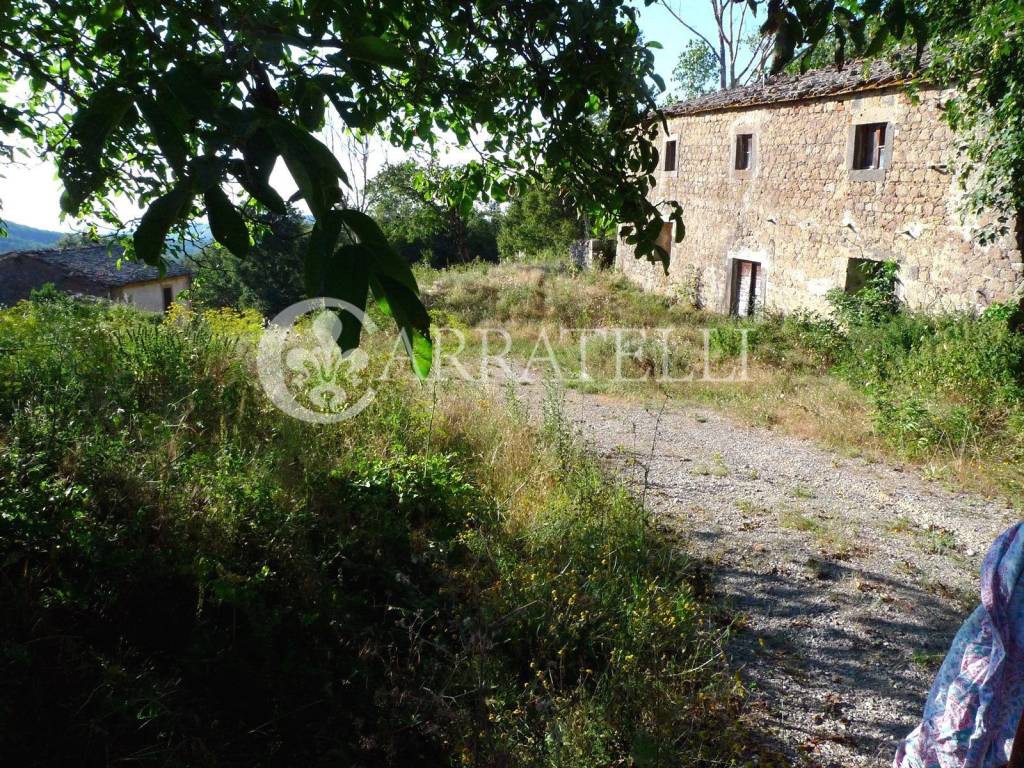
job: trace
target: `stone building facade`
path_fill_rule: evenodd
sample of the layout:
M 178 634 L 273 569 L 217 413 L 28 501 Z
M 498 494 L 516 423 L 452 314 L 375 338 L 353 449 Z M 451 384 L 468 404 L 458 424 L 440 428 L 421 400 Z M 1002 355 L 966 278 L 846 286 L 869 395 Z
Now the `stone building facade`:
M 924 87 L 913 103 L 896 72 L 880 61 L 866 70 L 862 65 L 773 78 L 764 84 L 715 93 L 668 108 L 668 132 L 659 135 L 661 161 L 651 201 L 677 200 L 683 208 L 687 234 L 681 243 L 671 242 L 671 224 L 666 223 L 661 239 L 670 249 L 670 271 L 635 258 L 630 245 L 618 242 L 615 265 L 646 288 L 688 296 L 706 309 L 743 315 L 760 309 L 828 311 L 826 293 L 833 288 L 855 290 L 878 262 L 898 263 L 899 293 L 909 307 L 923 311 L 971 310 L 1019 297 L 1022 286 L 1021 226 L 991 246 L 977 244 L 972 223 L 963 221 L 960 204 L 962 194 L 950 166 L 955 138 L 941 116 L 941 106 L 950 93 Z

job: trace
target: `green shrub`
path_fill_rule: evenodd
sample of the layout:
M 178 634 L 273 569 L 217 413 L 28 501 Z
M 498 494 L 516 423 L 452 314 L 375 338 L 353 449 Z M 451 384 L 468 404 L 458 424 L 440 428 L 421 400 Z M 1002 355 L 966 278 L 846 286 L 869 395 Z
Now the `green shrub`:
M 896 290 L 898 283 L 898 263 L 889 261 L 883 262 L 875 262 L 863 261 L 859 266 L 850 268 L 857 270 L 863 284 L 855 291 L 849 292 L 836 288 L 829 291 L 826 297 L 833 307 L 837 317 L 842 323 L 853 326 L 867 324 L 877 324 L 890 318 L 899 311 L 900 305 Z
M 497 235 L 498 254 L 502 260 L 527 259 L 547 254 L 546 258 L 567 263 L 569 259 L 569 247 L 573 241 L 583 236 L 582 228 L 570 207 L 558 198 L 556 191 L 541 184 L 530 188 L 511 202 L 502 220 Z
M 902 314 L 880 327 L 860 330 L 851 335 L 852 347 L 861 354 L 847 363 L 844 370 L 859 379 L 873 397 L 878 413 L 877 424 L 880 432 L 913 455 L 939 447 L 961 458 L 980 459 L 989 448 L 1017 440 L 1011 425 L 1024 404 L 1024 336 L 1010 329 L 1005 316 L 997 314 L 978 318 L 962 314 L 930 319 Z
M 11 765 L 104 765 L 120 762 L 186 766 L 495 764 L 585 766 L 633 761 L 667 765 L 695 763 L 700 753 L 739 765 L 747 747 L 735 723 L 735 700 L 705 604 L 699 570 L 656 531 L 647 512 L 605 477 L 572 440 L 556 408 L 549 413 L 547 435 L 536 434 L 492 401 L 458 395 L 434 408 L 412 384 L 387 389 L 358 421 L 324 428 L 294 421 L 266 405 L 243 352 L 256 324 L 242 315 L 180 313 L 164 319 L 58 297 L 39 297 L 0 314 L 0 608 L 0 752 Z

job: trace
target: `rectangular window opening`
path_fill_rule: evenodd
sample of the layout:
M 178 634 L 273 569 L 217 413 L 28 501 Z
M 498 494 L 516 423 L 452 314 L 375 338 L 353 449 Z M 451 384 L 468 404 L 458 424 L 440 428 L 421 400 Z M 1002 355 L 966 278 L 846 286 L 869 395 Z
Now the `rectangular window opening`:
M 669 172 L 676 170 L 677 160 L 677 140 L 670 140 L 665 142 L 664 149 L 664 171 Z
M 847 294 L 855 294 L 862 290 L 869 281 L 880 274 L 885 262 L 861 258 L 848 258 L 846 280 L 844 289 Z
M 663 222 L 661 231 L 657 240 L 657 245 L 664 249 L 665 253 L 671 256 L 672 238 L 673 231 L 671 222 Z
M 869 123 L 871 124 L 856 125 L 853 170 L 871 170 L 885 168 L 885 151 L 888 138 L 888 123 Z
M 734 170 L 750 170 L 752 166 L 753 156 L 753 134 L 737 134 L 736 139 L 736 146 Z
M 163 286 L 162 289 L 163 311 L 166 312 L 170 307 L 173 302 L 173 290 L 171 286 Z

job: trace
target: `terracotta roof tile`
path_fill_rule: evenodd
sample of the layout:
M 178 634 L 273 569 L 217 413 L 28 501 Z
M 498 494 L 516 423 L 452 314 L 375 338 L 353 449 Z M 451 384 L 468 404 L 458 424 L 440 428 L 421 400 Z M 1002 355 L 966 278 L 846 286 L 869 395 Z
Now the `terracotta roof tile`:
M 910 75 L 884 60 L 876 59 L 866 63 L 862 60 L 850 62 L 842 69 L 828 67 L 810 71 L 801 75 L 782 74 L 770 77 L 762 82 L 714 92 L 668 106 L 664 111 L 667 116 L 686 115 L 796 101 L 873 89 L 906 81 Z

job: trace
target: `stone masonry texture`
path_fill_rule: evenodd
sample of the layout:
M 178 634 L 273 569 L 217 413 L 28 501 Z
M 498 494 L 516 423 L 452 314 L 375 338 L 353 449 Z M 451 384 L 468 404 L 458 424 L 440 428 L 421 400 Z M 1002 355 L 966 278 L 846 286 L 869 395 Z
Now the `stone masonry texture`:
M 827 291 L 845 287 L 850 260 L 895 261 L 899 264 L 900 295 L 911 309 L 933 312 L 976 309 L 1020 297 L 1023 267 L 1018 233 L 1012 232 L 993 244 L 979 245 L 973 235 L 977 222 L 965 221 L 961 211 L 962 192 L 951 166 L 956 139 L 940 113 L 951 92 L 922 88 L 915 104 L 901 85 L 896 84 L 781 103 L 713 107 L 706 111 L 669 112 L 667 135 L 663 128 L 658 140 L 664 158 L 664 141 L 677 141 L 676 171 L 659 170 L 651 201 L 676 200 L 683 206 L 686 234 L 682 243 L 672 243 L 670 272 L 635 257 L 630 246 L 619 240 L 615 266 L 647 289 L 686 296 L 709 310 L 729 312 L 735 259 L 759 263 L 758 307 L 772 311 L 812 310 L 828 312 Z M 885 170 L 868 174 L 851 170 L 854 125 L 886 122 L 889 151 Z M 753 162 L 750 171 L 734 171 L 736 134 L 753 134 Z

